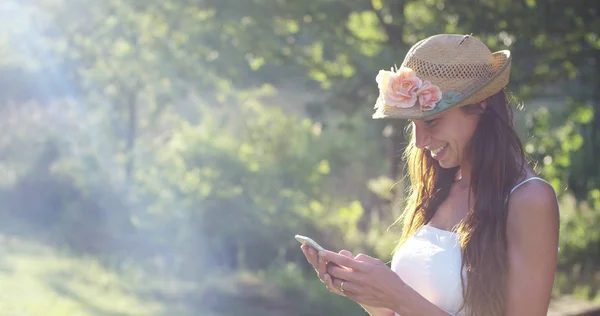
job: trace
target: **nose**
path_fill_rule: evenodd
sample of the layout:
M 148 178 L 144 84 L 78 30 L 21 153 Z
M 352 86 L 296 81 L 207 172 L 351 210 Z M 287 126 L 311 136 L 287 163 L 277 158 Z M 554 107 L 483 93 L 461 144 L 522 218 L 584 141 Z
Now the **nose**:
M 421 122 L 414 121 L 413 124 L 413 128 L 415 140 L 415 145 L 416 147 L 421 149 L 425 148 L 428 144 L 430 140 L 430 136 L 427 130 L 428 129 L 423 126 L 422 126 Z

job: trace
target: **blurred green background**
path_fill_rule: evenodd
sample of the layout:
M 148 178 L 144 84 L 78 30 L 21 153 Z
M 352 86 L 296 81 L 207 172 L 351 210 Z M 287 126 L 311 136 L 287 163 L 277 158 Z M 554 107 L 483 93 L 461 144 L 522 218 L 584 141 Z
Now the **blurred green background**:
M 377 94 L 375 79 L 378 70 L 401 64 L 405 52 L 418 40 L 437 33 L 474 34 L 493 50 L 510 49 L 514 57 L 510 88 L 514 95 L 518 130 L 539 172 L 554 185 L 561 203 L 560 265 L 553 292 L 556 297 L 569 294 L 588 301 L 600 300 L 600 166 L 600 5 L 598 1 L 518 0 L 113 0 L 1 0 L 0 5 L 0 245 L 0 315 L 365 315 L 357 304 L 329 293 L 308 266 L 293 235 L 306 234 L 330 249 L 365 253 L 389 262 L 400 228 L 391 225 L 400 214 L 406 184 L 400 154 L 406 140 L 403 121 L 370 120 Z

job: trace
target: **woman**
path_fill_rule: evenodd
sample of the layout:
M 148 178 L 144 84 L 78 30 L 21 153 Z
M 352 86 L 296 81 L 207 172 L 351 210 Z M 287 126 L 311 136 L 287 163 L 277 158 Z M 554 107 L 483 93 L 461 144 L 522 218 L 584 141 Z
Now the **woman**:
M 391 269 L 380 260 L 361 254 L 354 256 L 346 249 L 337 253 L 326 251 L 317 252 L 303 245 L 303 252 L 329 290 L 354 300 L 372 315 L 382 316 L 405 315 L 546 315 L 556 266 L 559 228 L 558 204 L 554 190 L 547 182 L 537 177 L 525 161 L 522 145 L 513 127 L 511 108 L 503 91 L 509 79 L 511 60 L 510 51 L 491 52 L 482 42 L 471 36 L 442 34 L 430 37 L 414 45 L 407 54 L 400 68 L 380 72 L 376 78 L 381 93 L 375 105 L 374 118 L 410 119 L 411 123 L 411 141 L 405 152 L 412 186 L 403 218 L 403 234 L 393 254 Z M 327 265 L 329 261 L 338 265 Z

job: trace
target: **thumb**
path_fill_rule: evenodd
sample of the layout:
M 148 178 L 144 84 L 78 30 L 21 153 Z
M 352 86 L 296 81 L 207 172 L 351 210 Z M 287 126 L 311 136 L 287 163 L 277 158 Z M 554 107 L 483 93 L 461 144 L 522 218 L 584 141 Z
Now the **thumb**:
M 355 259 L 354 258 L 354 257 L 352 253 L 350 251 L 346 250 L 342 250 L 338 253 L 340 254 L 347 257 Z

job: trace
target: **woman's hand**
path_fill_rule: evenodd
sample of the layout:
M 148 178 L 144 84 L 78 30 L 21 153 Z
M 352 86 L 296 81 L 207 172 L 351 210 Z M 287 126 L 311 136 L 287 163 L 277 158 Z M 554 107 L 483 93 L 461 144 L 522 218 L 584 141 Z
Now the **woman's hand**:
M 323 259 L 317 255 L 317 251 L 313 248 L 307 245 L 302 245 L 301 248 L 308 261 L 313 267 L 317 273 L 317 275 L 321 281 L 325 284 L 328 290 L 336 294 L 341 296 L 345 296 L 339 289 L 334 286 L 334 280 L 328 272 L 327 274 L 327 261 Z M 345 256 L 349 258 L 353 258 L 352 253 L 346 250 L 339 251 L 339 255 Z
M 318 261 L 329 261 L 335 263 L 340 266 L 331 265 L 327 268 L 327 272 L 333 276 L 333 287 L 336 291 L 360 304 L 377 307 L 382 307 L 394 310 L 398 307 L 398 299 L 407 287 L 397 274 L 390 269 L 387 265 L 380 260 L 363 254 L 359 254 L 354 258 L 329 251 L 320 251 Z M 340 289 L 343 281 L 343 291 Z

